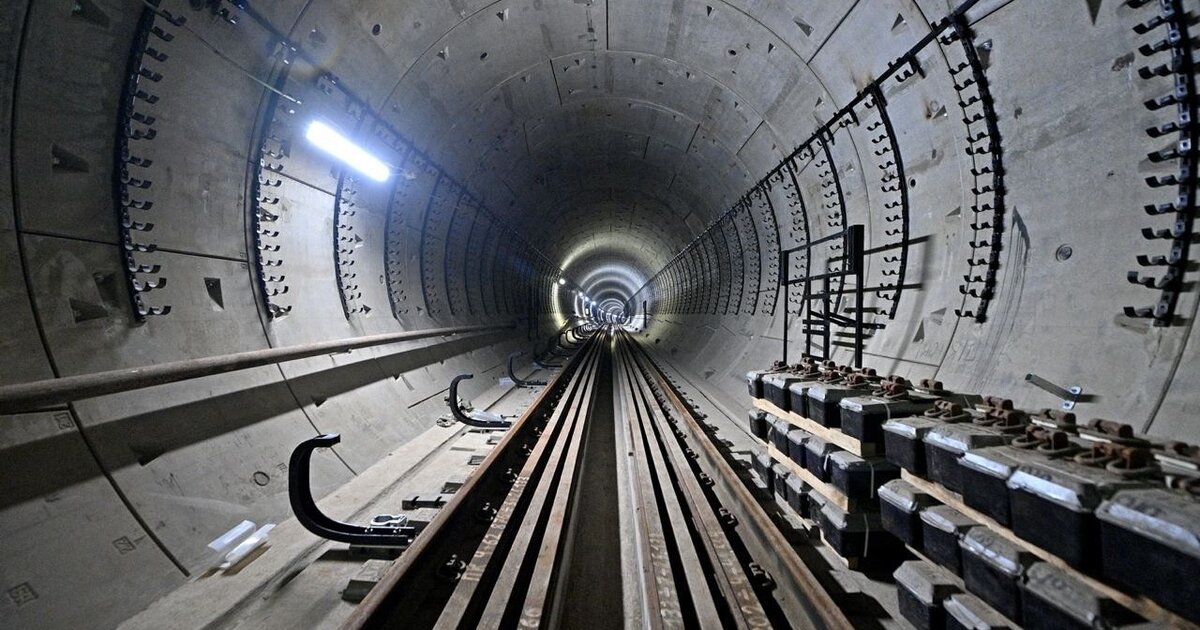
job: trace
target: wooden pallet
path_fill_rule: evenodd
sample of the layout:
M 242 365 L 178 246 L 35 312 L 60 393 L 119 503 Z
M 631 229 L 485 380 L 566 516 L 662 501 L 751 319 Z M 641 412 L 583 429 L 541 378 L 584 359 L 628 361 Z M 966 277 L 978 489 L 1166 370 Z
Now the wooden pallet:
M 871 457 L 877 454 L 878 446 L 872 443 L 864 443 L 836 429 L 825 427 L 809 419 L 792 412 L 783 411 L 768 400 L 759 398 L 752 401 L 756 408 L 783 419 L 797 427 L 815 435 L 819 438 L 835 445 L 860 457 Z
M 799 477 L 813 490 L 844 511 L 852 513 L 860 512 L 869 504 L 877 504 L 877 500 L 866 502 L 848 497 L 834 486 L 822 481 L 805 468 L 801 466 L 769 442 L 764 442 L 755 436 L 751 436 L 756 442 L 765 447 L 772 460 L 786 468 L 789 473 Z M 833 552 L 832 556 L 836 557 L 845 568 L 855 570 L 860 568 L 861 559 L 856 557 L 845 557 Z M 813 526 L 819 535 L 822 542 L 831 552 L 832 550 L 821 529 L 818 521 L 814 519 Z
M 842 556 L 835 551 L 826 539 L 823 532 L 818 526 L 817 530 L 822 542 L 829 551 L 831 555 L 839 560 L 843 567 L 852 570 L 859 571 L 862 559 L 858 557 L 848 557 Z
M 846 512 L 858 512 L 864 507 L 861 501 L 848 497 L 835 487 L 828 483 L 822 481 L 805 468 L 798 464 L 772 444 L 767 443 L 766 448 L 772 459 L 784 466 L 790 474 L 797 476 L 826 499 L 841 509 Z

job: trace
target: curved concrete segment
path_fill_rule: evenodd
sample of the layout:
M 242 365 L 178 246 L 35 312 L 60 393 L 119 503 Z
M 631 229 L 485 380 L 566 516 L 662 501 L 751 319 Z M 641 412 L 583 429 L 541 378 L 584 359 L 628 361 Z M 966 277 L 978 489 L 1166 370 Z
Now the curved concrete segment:
M 312 485 L 319 500 L 404 452 L 406 471 L 429 452 L 404 445 L 444 443 L 444 391 L 456 374 L 474 373 L 461 395 L 495 402 L 508 355 L 533 350 L 586 317 L 623 321 L 708 397 L 743 406 L 743 375 L 782 357 L 785 336 L 791 358 L 807 350 L 801 284 L 780 291 L 779 280 L 840 269 L 839 232 L 861 224 L 865 249 L 860 279 L 835 280 L 832 287 L 864 298 L 833 299 L 830 314 L 865 321 L 864 364 L 911 379 L 937 378 L 949 389 L 1002 395 L 1024 408 L 1058 407 L 1061 397 L 1026 381 L 1025 374 L 1083 391 L 1076 414 L 1122 420 L 1155 436 L 1199 440 L 1197 346 L 1190 340 L 1197 304 L 1187 247 L 1196 180 L 1175 181 L 1190 153 L 1180 152 L 1161 51 L 1138 51 L 1158 38 L 1133 30 L 1152 17 L 1158 3 L 1013 0 L 889 0 L 826 2 L 731 0 L 282 0 L 273 2 L 90 0 L 57 3 L 10 0 L 0 12 L 0 140 L 8 157 L 0 177 L 0 387 L 424 329 L 516 323 L 517 327 L 319 356 L 69 401 L 0 419 L 0 627 L 114 627 L 190 580 L 210 541 L 243 519 L 263 523 L 287 520 L 286 462 L 294 445 L 323 433 L 341 433 L 342 443 L 312 456 Z M 387 166 L 385 182 L 363 175 L 304 136 L 317 120 Z M 312 550 L 302 531 L 280 528 L 296 555 Z M 853 350 L 833 344 L 833 359 L 847 364 Z

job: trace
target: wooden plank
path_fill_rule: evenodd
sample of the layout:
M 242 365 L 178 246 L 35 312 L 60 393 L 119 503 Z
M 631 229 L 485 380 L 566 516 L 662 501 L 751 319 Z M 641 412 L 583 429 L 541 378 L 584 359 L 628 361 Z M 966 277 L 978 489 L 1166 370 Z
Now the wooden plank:
M 822 542 L 835 558 L 837 558 L 845 568 L 852 570 L 859 570 L 861 558 L 857 557 L 848 557 L 842 556 L 836 552 L 826 539 L 822 530 L 818 527 L 817 531 L 818 531 Z
M 1145 596 L 1127 594 L 1104 582 L 1098 580 L 1079 571 L 1057 556 L 1019 537 L 1008 528 L 1001 525 L 993 519 L 967 506 L 959 495 L 938 484 L 915 475 L 906 470 L 901 470 L 902 479 L 993 531 L 1018 546 L 1028 551 L 1080 581 L 1101 594 L 1108 597 L 1144 617 L 1149 621 L 1161 623 L 1177 628 L 1200 628 L 1199 626 L 1165 609 Z
M 798 464 L 772 444 L 761 440 L 754 435 L 750 436 L 759 444 L 765 447 L 772 459 L 787 468 L 790 473 L 798 476 L 813 489 L 844 511 L 853 513 L 859 511 L 860 507 L 857 501 L 845 496 L 835 487 L 819 479 L 809 471 Z M 823 543 L 846 569 L 858 570 L 861 558 L 855 557 L 845 557 L 836 553 L 825 538 L 824 534 L 817 519 L 812 519 L 813 526 Z
M 877 445 L 870 443 L 864 443 L 838 430 L 825 427 L 809 419 L 792 412 L 784 411 L 765 399 L 758 398 L 753 400 L 754 406 L 759 409 L 783 419 L 795 426 L 860 457 L 870 457 L 876 455 Z
M 802 467 L 773 445 L 768 443 L 766 447 L 771 457 L 786 468 L 790 474 L 798 476 L 813 489 L 844 511 L 849 512 L 859 511 L 862 506 L 858 505 L 859 502 L 846 496 L 835 487 L 819 479 L 808 470 Z

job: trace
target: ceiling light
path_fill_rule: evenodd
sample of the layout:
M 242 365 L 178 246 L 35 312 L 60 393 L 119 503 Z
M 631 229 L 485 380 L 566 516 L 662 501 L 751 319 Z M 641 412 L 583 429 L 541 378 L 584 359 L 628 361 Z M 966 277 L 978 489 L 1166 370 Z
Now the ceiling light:
M 566 280 L 563 278 L 559 278 L 558 280 L 558 284 L 560 285 L 564 285 L 566 284 Z
M 306 132 L 306 138 L 319 148 L 373 179 L 382 182 L 387 180 L 391 174 L 388 166 L 365 150 L 326 124 L 319 121 L 312 121 L 309 125 Z

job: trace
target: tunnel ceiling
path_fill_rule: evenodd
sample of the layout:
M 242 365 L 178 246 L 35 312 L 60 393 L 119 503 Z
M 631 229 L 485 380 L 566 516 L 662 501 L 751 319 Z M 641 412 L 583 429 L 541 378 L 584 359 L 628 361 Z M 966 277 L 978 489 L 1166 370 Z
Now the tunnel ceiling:
M 292 32 L 348 80 L 366 70 L 357 58 L 366 49 L 389 70 L 363 78 L 384 117 L 423 146 L 571 274 L 597 278 L 588 265 L 629 269 L 627 274 L 647 279 L 748 188 L 755 176 L 774 163 L 815 127 L 827 94 L 808 62 L 852 5 L 773 2 L 685 2 L 629 0 L 602 2 L 453 2 L 434 5 L 377 1 L 317 4 L 304 11 Z

